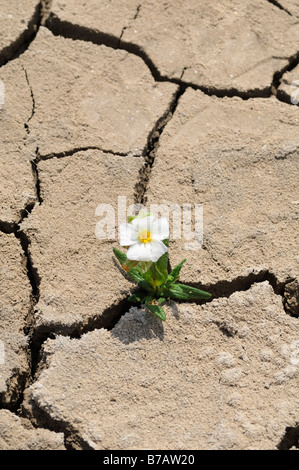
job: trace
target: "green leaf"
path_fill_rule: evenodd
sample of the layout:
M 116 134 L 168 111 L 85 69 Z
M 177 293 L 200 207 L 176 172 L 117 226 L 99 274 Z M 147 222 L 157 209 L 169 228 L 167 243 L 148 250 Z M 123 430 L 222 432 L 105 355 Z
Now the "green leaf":
M 119 250 L 115 248 L 113 248 L 113 250 L 114 254 L 122 266 L 127 260 L 127 255 Z
M 169 239 L 164 239 L 163 242 L 168 248 L 169 246 Z
M 156 305 L 152 303 L 151 304 L 149 300 L 146 300 L 145 303 L 146 307 L 155 315 L 163 321 L 167 320 L 166 319 L 166 316 L 164 311 L 163 308 L 158 305 Z
M 175 266 L 168 277 L 167 281 L 170 280 L 171 282 L 175 282 L 179 277 L 180 272 L 183 265 L 186 261 L 186 259 L 184 259 L 176 266 Z
M 166 252 L 160 257 L 156 263 L 156 267 L 159 272 L 163 275 L 164 280 L 166 280 L 168 275 L 168 252 Z
M 144 277 L 145 275 L 139 267 L 135 267 L 137 268 L 132 268 L 128 273 L 137 284 L 138 282 L 138 285 L 149 292 L 154 293 L 154 290 L 152 286 L 146 281 Z
M 167 292 L 168 296 L 174 299 L 181 300 L 186 300 L 205 299 L 209 299 L 211 296 L 211 294 L 193 287 L 177 283 L 176 284 L 172 284 L 169 288 L 168 286 Z
M 132 278 L 135 282 L 139 283 L 140 281 L 144 280 L 144 276 L 140 268 L 138 267 L 134 267 L 128 271 L 128 273 Z
M 147 297 L 147 293 L 133 293 L 128 299 L 129 302 L 136 303 L 140 303 L 144 302 L 145 298 Z
M 156 291 L 158 287 L 162 285 L 166 279 L 167 275 L 167 271 L 166 273 L 161 272 L 158 268 L 157 263 L 152 263 L 152 264 L 146 273 L 144 273 L 144 279 L 154 288 L 152 289 Z

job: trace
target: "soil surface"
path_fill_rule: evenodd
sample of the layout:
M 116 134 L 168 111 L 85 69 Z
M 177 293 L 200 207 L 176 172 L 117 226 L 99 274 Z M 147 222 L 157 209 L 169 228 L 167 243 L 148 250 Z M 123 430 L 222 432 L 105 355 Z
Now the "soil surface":
M 140 449 L 173 450 L 294 450 L 299 448 L 299 254 L 298 250 L 299 194 L 299 7 L 295 0 L 223 0 L 209 4 L 202 0 L 142 1 L 24 0 L 20 2 L 2 1 L 0 17 L 0 361 L 0 450 L 123 450 Z M 185 302 L 166 301 L 164 323 L 142 306 L 132 306 L 127 299 L 136 286 L 114 260 L 112 248 L 119 247 L 117 227 L 131 204 L 156 207 L 158 214 L 170 216 L 170 268 L 186 257 L 180 281 L 211 292 L 209 301 Z M 106 236 L 102 236 L 104 212 L 107 216 Z

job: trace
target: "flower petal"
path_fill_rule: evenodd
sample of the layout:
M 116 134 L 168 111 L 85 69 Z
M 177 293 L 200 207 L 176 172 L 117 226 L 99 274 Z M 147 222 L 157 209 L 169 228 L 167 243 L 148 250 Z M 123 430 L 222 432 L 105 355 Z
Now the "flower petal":
M 123 246 L 129 246 L 135 243 L 138 239 L 138 232 L 134 226 L 134 225 L 126 223 L 123 223 L 119 225 L 119 231 L 120 245 Z
M 147 217 L 140 218 L 136 218 L 130 223 L 134 226 L 135 226 L 138 231 L 138 232 L 143 231 L 150 231 L 150 229 L 152 226 L 155 219 L 155 217 L 153 216 L 149 216 Z
M 146 246 L 150 244 L 145 244 L 141 242 L 137 242 L 129 247 L 127 254 L 127 258 L 130 260 L 139 261 L 151 261 L 151 252 L 148 246 Z
M 127 257 L 129 260 L 142 261 L 149 261 L 156 262 L 164 253 L 168 251 L 168 248 L 160 241 L 156 240 L 152 240 L 151 242 L 146 243 L 138 242 L 130 246 L 127 253 Z
M 152 239 L 155 240 L 161 240 L 168 239 L 169 237 L 169 226 L 168 221 L 166 217 L 161 217 L 161 218 L 154 221 L 152 225 Z
M 149 244 L 151 245 L 152 259 L 150 259 L 154 262 L 158 261 L 158 260 L 162 255 L 168 251 L 168 249 L 165 244 L 161 241 L 157 240 L 152 240 Z

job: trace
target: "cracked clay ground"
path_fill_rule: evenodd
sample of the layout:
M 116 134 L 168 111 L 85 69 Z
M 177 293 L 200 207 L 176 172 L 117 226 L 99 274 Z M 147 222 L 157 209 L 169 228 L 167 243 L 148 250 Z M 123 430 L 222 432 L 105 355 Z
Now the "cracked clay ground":
M 299 448 L 299 310 L 298 195 L 299 169 L 299 4 L 297 0 L 223 0 L 217 2 L 198 0 L 106 0 L 0 1 L 0 255 L 0 449 L 50 450 L 124 449 L 231 449 L 286 450 Z M 120 271 L 113 259 L 112 250 L 119 240 L 100 239 L 95 236 L 98 205 L 105 203 L 117 208 L 118 196 L 126 196 L 126 204 L 203 204 L 204 234 L 202 249 L 187 250 L 184 239 L 171 239 L 169 256 L 172 267 L 186 257 L 180 281 L 213 293 L 210 301 L 166 303 L 167 322 L 163 322 L 141 308 L 131 307 L 126 300 L 135 287 Z

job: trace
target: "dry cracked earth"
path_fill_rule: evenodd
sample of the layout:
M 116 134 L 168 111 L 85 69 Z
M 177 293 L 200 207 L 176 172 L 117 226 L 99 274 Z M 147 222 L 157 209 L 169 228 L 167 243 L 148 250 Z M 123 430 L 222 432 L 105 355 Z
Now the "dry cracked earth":
M 18 1 L 2 0 L 0 14 L 0 230 L 1 262 L 0 277 L 0 449 L 49 450 L 153 449 L 294 450 L 299 448 L 299 313 L 298 192 L 299 170 L 299 5 L 297 0 L 223 0 L 217 3 L 200 0 L 126 0 L 88 0 Z M 166 303 L 167 321 L 163 323 L 141 307 L 131 307 L 126 300 L 135 287 L 118 269 L 111 252 L 118 240 L 96 238 L 97 206 L 104 203 L 117 207 L 119 195 L 126 197 L 127 204 L 201 204 L 204 209 L 204 237 L 201 249 L 188 250 L 183 239 L 170 240 L 170 265 L 187 258 L 180 278 L 184 283 L 210 291 L 213 297 L 207 302 Z

